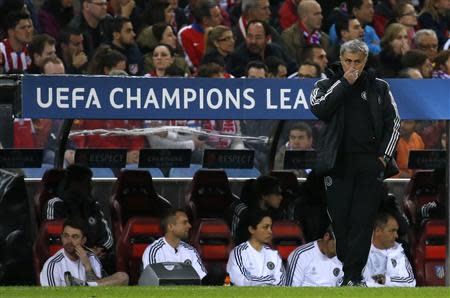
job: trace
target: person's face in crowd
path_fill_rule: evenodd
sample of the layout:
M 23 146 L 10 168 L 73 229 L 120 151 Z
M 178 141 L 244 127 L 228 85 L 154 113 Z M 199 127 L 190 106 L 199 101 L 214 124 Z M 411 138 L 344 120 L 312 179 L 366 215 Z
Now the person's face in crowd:
M 260 23 L 252 23 L 248 28 L 246 38 L 246 44 L 249 51 L 254 54 L 261 54 L 263 53 L 270 38 L 270 36 L 266 36 L 264 28 L 262 24 Z
M 65 74 L 65 69 L 64 64 L 60 63 L 56 63 L 48 62 L 43 67 L 43 74 L 50 75 L 54 75 Z
M 124 45 L 130 45 L 134 44 L 136 35 L 133 29 L 133 26 L 131 22 L 125 22 L 122 27 L 120 34 L 120 43 Z
M 436 0 L 434 5 L 438 11 L 439 12 L 443 14 L 449 10 L 450 10 L 450 0 Z
M 345 52 L 340 56 L 341 63 L 344 73 L 350 70 L 351 69 L 357 70 L 359 74 L 363 71 L 364 68 L 367 61 L 367 59 L 364 54 L 363 52 L 352 53 L 350 52 Z
M 68 51 L 68 55 L 71 56 L 76 55 L 84 51 L 84 47 L 83 44 L 84 38 L 82 34 L 78 34 L 80 35 L 70 35 L 69 40 L 67 47 Z
M 265 69 L 261 68 L 252 67 L 248 69 L 247 78 L 266 78 L 267 75 Z
M 175 7 L 173 8 L 178 7 L 179 1 L 177 0 L 168 0 L 169 6 L 173 7 Z
M 226 31 L 221 35 L 219 39 L 217 39 L 214 43 L 218 51 L 223 55 L 227 55 L 231 54 L 234 50 L 235 44 L 235 40 L 232 31 L 230 30 L 231 31 Z
M 78 259 L 75 248 L 81 246 L 85 245 L 86 241 L 86 237 L 82 234 L 81 230 L 74 228 L 70 226 L 66 226 L 63 231 L 61 237 L 62 245 L 66 253 L 70 256 L 75 259 Z
M 355 16 L 360 22 L 363 25 L 367 24 L 372 22 L 374 16 L 374 12 L 373 1 L 371 0 L 365 0 L 361 6 L 360 8 L 353 8 L 353 11 Z
M 414 79 L 423 79 L 423 77 L 420 71 L 421 70 L 419 70 L 415 68 L 412 68 L 408 70 L 408 74 L 409 78 Z
M 410 41 L 406 30 L 400 30 L 393 40 L 392 40 L 390 44 L 393 52 L 397 55 L 402 55 L 407 52 L 410 48 Z
M 271 15 L 270 4 L 268 0 L 258 0 L 256 6 L 250 10 L 250 19 L 248 20 L 257 20 L 264 21 L 268 22 L 270 18 Z
M 94 18 L 99 21 L 105 18 L 107 14 L 107 0 L 89 0 L 85 2 L 87 5 L 87 12 Z
M 215 27 L 221 24 L 223 20 L 223 18 L 219 7 L 218 6 L 214 6 L 216 7 L 210 9 L 210 17 L 207 17 L 205 23 L 206 27 Z
M 418 23 L 416 10 L 412 4 L 406 4 L 404 7 L 404 8 L 401 15 L 398 19 L 398 23 L 402 24 L 408 27 L 415 27 L 417 24 Z
M 375 229 L 375 238 L 379 244 L 380 245 L 382 246 L 381 249 L 387 249 L 392 247 L 395 245 L 395 241 L 398 237 L 398 231 L 399 227 L 397 222 L 393 217 L 389 217 L 388 221 L 387 222 L 384 227 Z
M 21 19 L 14 29 L 9 29 L 8 32 L 9 37 L 16 40 L 19 43 L 25 45 L 31 42 L 33 37 L 33 32 L 34 30 L 33 25 L 31 19 Z
M 155 48 L 153 52 L 153 63 L 156 69 L 160 70 L 164 70 L 168 68 L 173 62 L 173 58 L 168 48 L 165 46 L 160 45 Z
M 300 150 L 306 150 L 311 148 L 312 144 L 312 137 L 308 135 L 306 131 L 300 130 L 291 130 L 289 134 L 289 142 L 291 149 Z
M 167 26 L 162 35 L 161 41 L 160 42 L 168 45 L 175 49 L 177 48 L 177 40 L 175 35 L 171 26 Z
M 276 77 L 277 78 L 286 78 L 287 76 L 287 67 L 285 65 L 281 65 L 281 63 L 278 67 L 278 71 Z
M 354 19 L 349 20 L 348 30 L 342 30 L 341 32 L 343 41 L 348 41 L 356 39 L 363 40 L 364 34 L 364 30 L 361 25 L 358 19 L 354 18 Z
M 254 229 L 251 225 L 248 229 L 250 233 L 252 239 L 260 243 L 265 244 L 270 244 L 272 240 L 272 219 L 269 217 L 263 217 L 263 218 Z
M 319 30 L 321 29 L 323 17 L 321 7 L 319 3 L 315 2 L 311 2 L 308 6 L 308 9 L 305 17 L 303 21 L 305 25 L 310 31 Z
M 423 64 L 421 65 L 420 69 L 421 75 L 422 73 L 423 78 L 431 78 L 432 74 L 433 68 L 432 62 L 427 58 Z
M 325 254 L 328 258 L 332 258 L 336 256 L 336 243 L 334 239 L 332 239 L 332 238 L 328 232 L 324 234 L 323 240 L 325 244 Z
M 410 135 L 413 133 L 416 125 L 416 122 L 413 120 L 402 120 L 400 130 L 401 134 Z
M 34 61 L 37 66 L 41 67 L 44 60 L 50 57 L 56 57 L 56 49 L 54 44 L 50 44 L 46 43 L 42 52 L 42 54 L 35 53 L 34 56 Z
M 73 3 L 73 0 L 61 0 L 61 6 L 64 8 L 72 7 Z
M 328 64 L 328 61 L 326 53 L 324 49 L 320 48 L 314 48 L 312 52 L 312 60 L 313 62 L 318 64 L 320 67 L 321 72 L 324 72 Z
M 189 230 L 191 229 L 191 225 L 189 222 L 187 215 L 183 212 L 177 212 L 176 214 L 174 223 L 169 223 L 169 227 L 168 228 L 169 232 L 173 233 L 173 235 L 180 239 L 187 239 L 189 234 Z
M 265 205 L 274 209 L 278 209 L 280 206 L 281 202 L 283 198 L 281 194 L 279 193 L 273 193 L 271 194 L 270 194 L 262 196 L 263 200 L 265 203 Z
M 317 70 L 313 65 L 309 65 L 306 64 L 302 65 L 301 65 L 298 70 L 298 77 L 301 78 L 315 78 L 319 77 L 319 73 L 318 75 Z
M 421 37 L 416 45 L 417 48 L 425 52 L 430 59 L 434 59 L 434 58 L 438 53 L 438 38 L 432 35 L 426 34 Z

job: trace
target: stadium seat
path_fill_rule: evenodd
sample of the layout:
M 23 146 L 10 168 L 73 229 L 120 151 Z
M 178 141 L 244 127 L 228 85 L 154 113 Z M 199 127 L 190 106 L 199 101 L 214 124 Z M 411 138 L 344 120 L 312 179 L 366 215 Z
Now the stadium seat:
M 231 235 L 231 232 L 227 224 L 223 219 L 213 218 L 202 218 L 193 224 L 193 230 L 191 240 L 192 245 L 198 250 L 208 272 L 207 276 L 203 281 L 204 284 L 217 285 L 222 285 L 226 274 L 226 266 L 230 252 L 233 246 Z
M 64 170 L 60 169 L 48 169 L 44 174 L 41 181 L 40 189 L 34 198 L 36 219 L 39 226 L 39 224 L 42 218 L 41 212 L 47 201 L 51 199 L 56 196 L 57 196 L 58 186 L 60 182 L 64 176 Z
M 191 164 L 189 168 L 171 168 L 169 172 L 169 177 L 178 178 L 189 178 L 193 177 L 198 170 L 202 168 L 202 165 L 198 164 Z
M 53 166 L 54 165 L 50 164 L 43 163 L 40 168 L 22 168 L 25 177 L 28 178 L 42 178 L 46 171 L 53 168 Z
M 241 168 L 225 168 L 224 170 L 229 178 L 256 178 L 260 176 L 261 175 L 260 171 L 256 168 L 245 169 Z
M 54 220 L 43 222 L 38 232 L 33 248 L 33 264 L 35 272 L 36 282 L 39 286 L 40 280 L 39 276 L 43 265 L 47 259 L 57 252 L 58 250 L 62 248 L 61 237 L 62 232 L 63 228 L 63 224 L 64 220 Z
M 298 193 L 300 185 L 298 181 L 297 176 L 292 171 L 286 170 L 272 170 L 268 175 L 273 176 L 279 179 L 282 191 L 283 199 L 280 208 L 287 214 L 294 213 L 294 206 L 292 206 L 293 201 L 298 197 Z M 291 215 L 290 218 L 294 218 Z
M 120 237 L 117 241 L 116 248 L 116 267 L 117 271 L 123 271 L 128 273 L 130 278 L 130 285 L 137 284 L 142 268 L 142 256 L 146 247 L 154 241 L 163 235 L 158 218 L 144 217 L 132 217 L 127 223 Z
M 192 181 L 190 189 L 186 197 L 186 209 L 189 217 L 192 222 L 200 218 L 222 218 L 226 219 L 231 215 L 226 213 L 229 211 L 229 206 L 238 198 L 232 194 L 226 173 L 222 170 L 201 169 L 196 172 Z
M 171 208 L 171 203 L 161 196 L 156 193 L 152 180 L 152 176 L 148 171 L 132 170 L 122 170 L 114 185 L 113 194 L 111 198 L 111 212 L 112 224 L 115 236 L 115 239 L 118 239 L 121 233 L 123 227 L 131 217 L 140 216 L 160 217 L 166 210 Z
M 289 255 L 294 249 L 301 245 L 305 244 L 305 239 L 301 227 L 295 221 L 287 220 L 280 220 L 278 221 L 274 221 L 272 227 L 272 235 L 273 237 L 272 241 L 272 245 L 274 249 L 278 250 L 283 262 L 286 262 Z
M 416 271 L 416 279 L 418 285 L 427 286 L 445 286 L 444 270 L 445 266 L 446 243 L 447 245 L 446 236 L 446 229 L 445 220 L 429 220 L 423 224 L 423 228 L 418 238 L 414 253 L 414 263 Z
M 130 169 L 145 170 L 150 172 L 150 173 L 153 178 L 160 178 L 165 177 L 161 169 L 157 168 L 140 168 L 139 169 L 138 164 L 127 164 L 126 167 L 126 169 Z

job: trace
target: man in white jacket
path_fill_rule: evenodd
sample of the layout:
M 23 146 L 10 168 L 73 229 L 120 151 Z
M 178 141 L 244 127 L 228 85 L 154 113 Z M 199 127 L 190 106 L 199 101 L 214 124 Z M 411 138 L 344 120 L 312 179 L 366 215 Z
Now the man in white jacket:
M 391 215 L 387 213 L 380 213 L 375 220 L 372 242 L 367 263 L 363 271 L 363 278 L 368 287 L 415 287 L 416 283 L 412 268 L 401 244 L 395 241 L 397 237 L 398 224 L 395 218 Z

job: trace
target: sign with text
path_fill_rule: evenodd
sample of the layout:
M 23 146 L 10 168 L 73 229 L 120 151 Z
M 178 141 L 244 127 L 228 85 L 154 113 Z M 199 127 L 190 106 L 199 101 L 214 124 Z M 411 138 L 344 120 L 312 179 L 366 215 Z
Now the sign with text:
M 284 162 L 283 167 L 285 169 L 309 169 L 314 168 L 317 156 L 316 151 L 312 150 L 286 150 L 284 158 Z
M 174 167 L 179 168 L 189 168 L 190 166 L 192 150 L 188 149 L 141 149 L 139 155 L 139 168 L 149 168 L 147 167 L 155 168 L 170 168 Z
M 123 168 L 126 166 L 126 162 L 127 150 L 125 149 L 77 149 L 75 152 L 75 163 L 79 163 L 92 168 Z
M 39 168 L 42 166 L 43 154 L 43 150 L 39 149 L 0 149 L 0 168 Z
M 206 168 L 254 168 L 254 150 L 232 150 L 210 149 L 205 149 L 203 155 L 203 167 Z
M 426 169 L 445 168 L 446 162 L 446 150 L 414 150 L 409 152 L 408 167 L 410 169 Z

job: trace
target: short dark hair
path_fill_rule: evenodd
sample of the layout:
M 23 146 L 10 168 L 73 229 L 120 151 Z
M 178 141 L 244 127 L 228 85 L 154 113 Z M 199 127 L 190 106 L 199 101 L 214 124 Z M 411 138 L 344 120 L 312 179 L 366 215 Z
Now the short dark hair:
M 268 68 L 266 64 L 260 61 L 254 60 L 248 63 L 246 67 L 246 75 L 247 75 L 250 68 L 263 69 L 264 69 L 267 75 L 268 72 Z
M 364 0 L 347 0 L 347 10 L 349 14 L 353 14 L 353 12 L 352 12 L 354 8 L 360 9 L 363 4 L 364 4 Z
M 245 27 L 245 32 L 248 33 L 248 30 L 251 25 L 259 23 L 260 24 L 263 26 L 265 33 L 266 38 L 267 36 L 271 35 L 271 29 L 270 25 L 266 22 L 261 20 L 252 20 L 248 22 L 246 28 Z
M 210 63 L 202 64 L 199 67 L 197 77 L 210 78 L 218 74 L 223 73 L 225 72 L 223 67 L 217 63 L 211 62 Z
M 211 9 L 217 6 L 216 2 L 212 0 L 201 0 L 197 2 L 197 4 L 193 7 L 192 12 L 192 14 L 196 22 L 200 23 L 200 25 L 203 21 L 203 17 L 211 17 Z
M 390 218 L 392 218 L 396 220 L 394 216 L 391 214 L 387 212 L 382 212 L 378 213 L 374 222 L 374 229 L 379 228 L 379 229 L 383 229 L 387 223 Z
M 323 49 L 323 47 L 321 45 L 317 44 L 311 44 L 306 46 L 305 45 L 303 52 L 303 61 L 304 61 L 308 60 L 313 61 L 313 53 L 314 49 Z
M 64 176 L 61 183 L 62 190 L 66 190 L 70 187 L 72 182 L 78 182 L 88 178 L 91 179 L 93 175 L 93 173 L 89 167 L 83 165 L 77 164 L 73 164 L 68 166 L 65 170 Z
M 152 25 L 151 30 L 158 43 L 162 40 L 164 32 L 169 25 L 168 24 L 163 22 L 159 22 Z
M 45 34 L 39 34 L 34 36 L 31 42 L 28 46 L 28 51 L 30 56 L 33 57 L 33 54 L 43 55 L 42 54 L 46 45 L 56 45 L 56 41 L 53 37 L 49 35 L 44 33 Z
M 427 54 L 423 51 L 422 50 L 412 49 L 407 52 L 402 56 L 401 61 L 403 67 L 406 68 L 418 68 L 422 66 L 428 58 Z
M 113 38 L 113 33 L 118 32 L 120 33 L 125 23 L 131 22 L 131 20 L 129 18 L 125 17 L 118 16 L 118 17 L 113 18 L 109 23 L 111 35 L 111 41 Z
M 85 221 L 79 217 L 71 217 L 66 219 L 65 218 L 63 225 L 63 231 L 66 226 L 68 226 L 80 230 L 83 236 L 87 237 L 87 226 Z
M 265 195 L 276 194 L 281 194 L 282 190 L 281 189 L 281 185 L 279 179 L 273 176 L 265 175 L 261 175 L 256 179 L 255 186 L 256 193 L 258 197 L 258 199 L 262 199 L 260 198 Z
M 240 243 L 244 242 L 250 239 L 251 235 L 248 229 L 250 226 L 251 228 L 256 229 L 258 224 L 261 222 L 264 217 L 270 217 L 271 219 L 270 213 L 264 210 L 259 209 L 255 209 L 250 211 L 246 213 L 246 216 L 242 218 L 243 223 L 239 223 L 242 224 L 242 233 L 241 237 L 243 238 L 238 239 L 239 244 Z
M 303 65 L 307 65 L 312 66 L 314 67 L 316 71 L 316 76 L 314 77 L 320 77 L 321 71 L 320 66 L 316 63 L 308 59 L 306 60 L 305 60 L 300 64 L 298 70 Z
M 310 138 L 312 137 L 312 130 L 310 126 L 307 123 L 303 122 L 297 122 L 291 126 L 289 130 L 289 132 L 294 131 L 292 130 L 297 130 L 306 132 L 306 133 L 309 139 Z
M 6 15 L 5 22 L 4 21 L 5 29 L 6 31 L 10 29 L 14 29 L 19 23 L 21 20 L 26 19 L 26 20 L 31 19 L 30 15 L 28 13 L 20 11 L 12 11 Z
M 275 56 L 270 56 L 266 58 L 265 63 L 268 69 L 268 73 L 272 73 L 270 74 L 276 75 L 278 74 L 279 66 L 282 65 L 286 67 L 287 67 L 287 64 L 281 59 Z
M 355 17 L 350 15 L 339 14 L 336 21 L 335 26 L 336 34 L 338 38 L 338 40 L 342 40 L 342 35 L 341 31 L 348 31 L 349 29 L 349 24 L 351 20 L 355 19 Z
M 81 35 L 83 34 L 81 30 L 77 28 L 73 27 L 67 27 L 62 30 L 61 29 L 60 35 L 58 39 L 59 43 L 66 44 L 68 44 L 70 41 L 70 36 L 74 35 L 77 36 Z
M 160 223 L 160 227 L 164 235 L 165 234 L 166 234 L 168 230 L 168 225 L 173 221 L 176 216 L 177 213 L 179 212 L 186 213 L 185 210 L 178 208 L 171 208 L 165 212 L 161 218 Z

